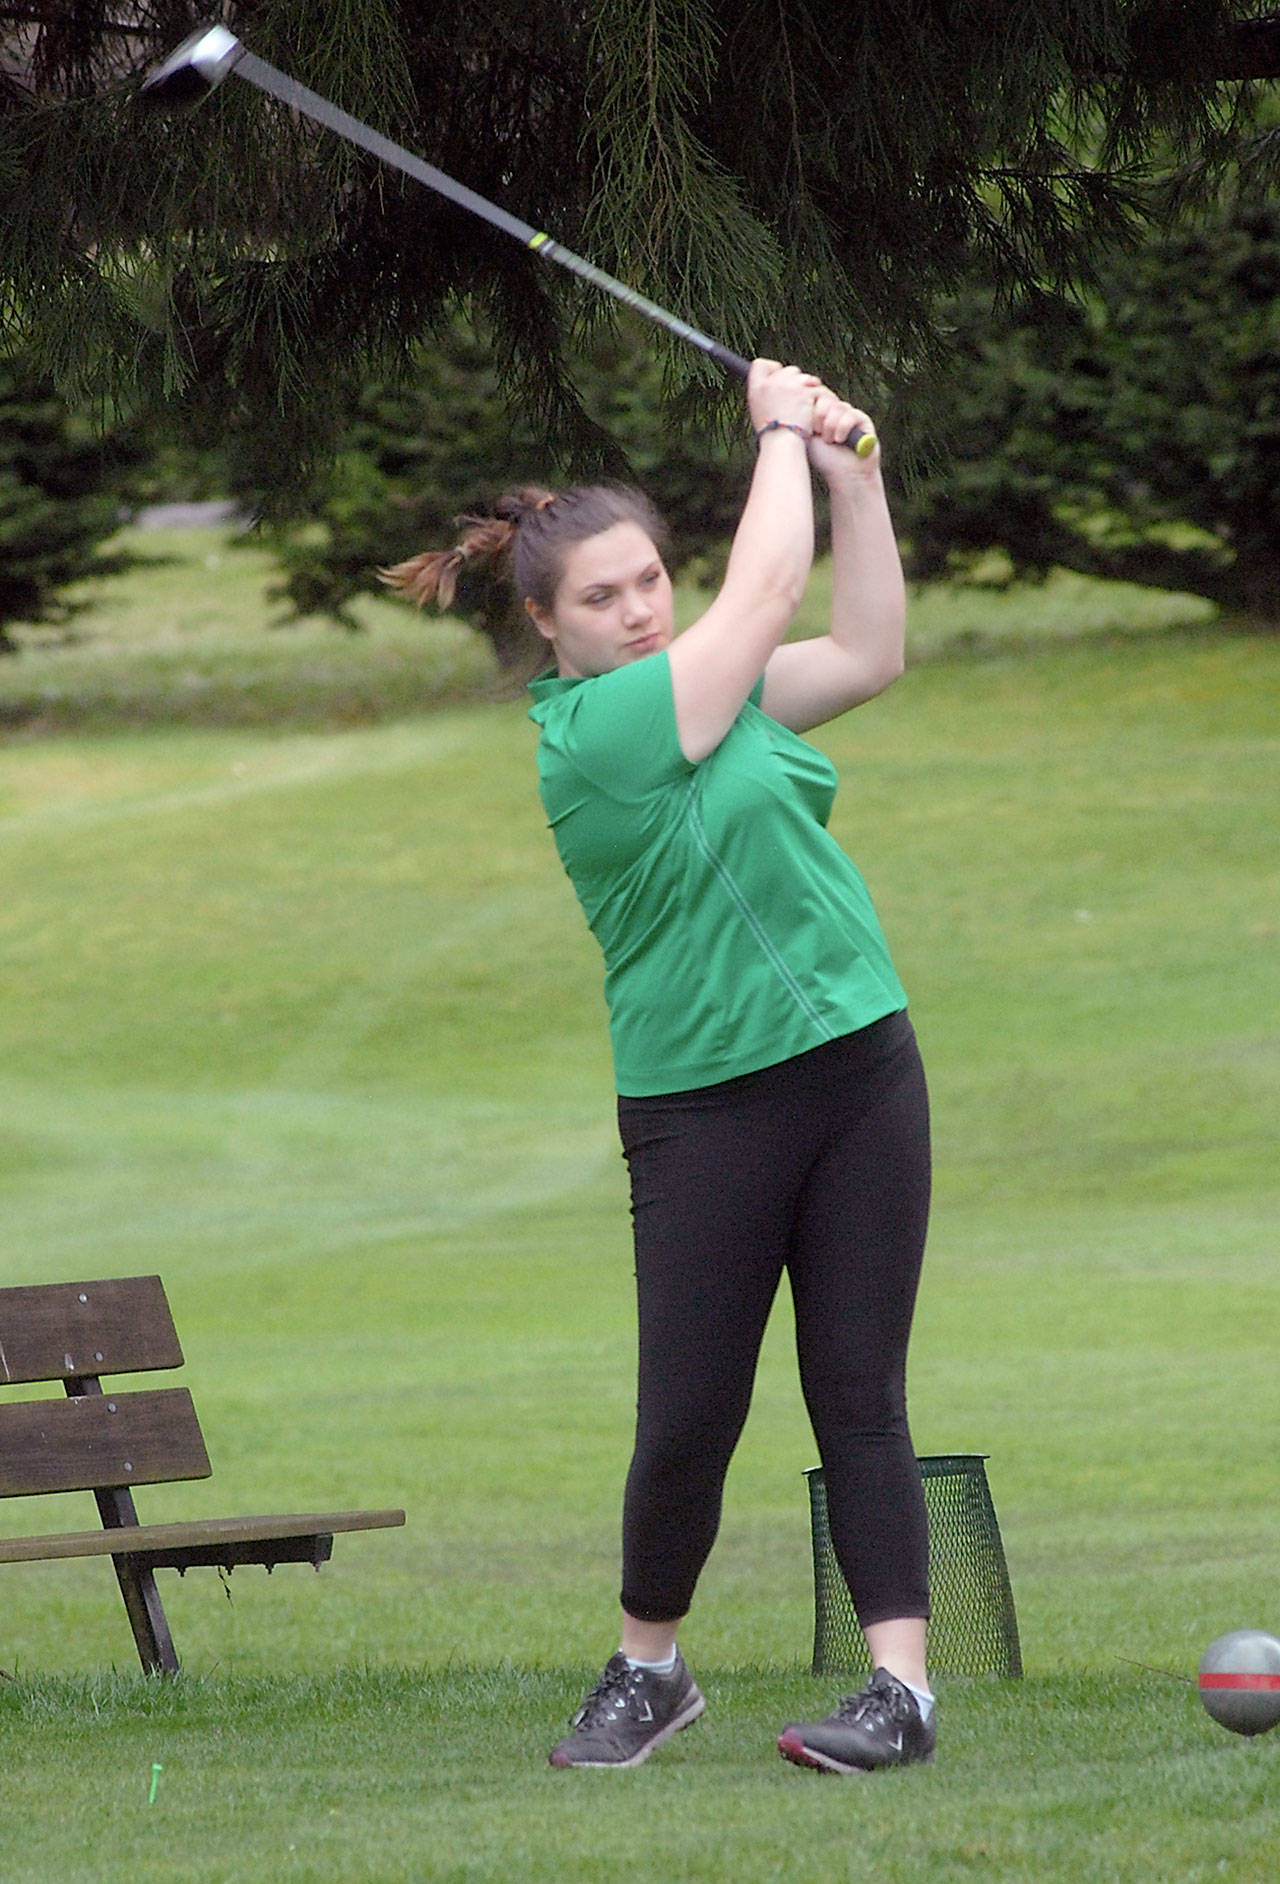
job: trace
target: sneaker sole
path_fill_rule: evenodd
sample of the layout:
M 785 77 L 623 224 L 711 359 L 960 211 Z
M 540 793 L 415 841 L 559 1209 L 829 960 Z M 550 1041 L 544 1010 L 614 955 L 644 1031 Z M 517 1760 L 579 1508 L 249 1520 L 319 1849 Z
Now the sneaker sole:
M 624 1761 L 574 1760 L 568 1757 L 558 1761 L 552 1756 L 549 1764 L 560 1769 L 591 1770 L 614 1770 L 633 1769 L 641 1765 L 650 1755 L 678 1732 L 692 1724 L 705 1711 L 706 1703 L 700 1691 L 695 1690 L 694 1696 L 684 1710 L 631 1757 Z
M 891 1762 L 882 1767 L 867 1767 L 839 1761 L 833 1757 L 807 1746 L 797 1734 L 784 1732 L 777 1741 L 778 1750 L 784 1758 L 794 1764 L 822 1772 L 844 1776 L 867 1776 L 874 1771 L 887 1770 L 902 1765 L 931 1763 L 934 1757 L 933 1751 L 912 1760 Z

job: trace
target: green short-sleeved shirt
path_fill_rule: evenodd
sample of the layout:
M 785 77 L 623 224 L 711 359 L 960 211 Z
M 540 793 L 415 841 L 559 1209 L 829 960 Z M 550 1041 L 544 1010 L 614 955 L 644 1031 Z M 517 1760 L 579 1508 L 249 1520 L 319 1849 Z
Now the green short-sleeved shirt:
M 760 685 L 717 750 L 698 764 L 687 761 L 678 744 L 668 657 L 661 652 L 589 680 L 541 676 L 531 684 L 541 793 L 560 856 L 603 953 L 617 1090 L 636 1097 L 705 1086 L 769 1066 L 872 1023 L 907 1004 L 862 876 L 826 829 L 838 779 L 827 757 L 759 709 Z

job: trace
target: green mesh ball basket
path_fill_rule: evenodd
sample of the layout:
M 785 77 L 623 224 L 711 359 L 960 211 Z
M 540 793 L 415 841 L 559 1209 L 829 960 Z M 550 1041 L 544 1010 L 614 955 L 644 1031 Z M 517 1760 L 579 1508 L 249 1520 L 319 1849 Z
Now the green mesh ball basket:
M 923 1456 L 919 1460 L 930 1530 L 931 1619 L 928 1628 L 928 1659 L 931 1672 L 941 1675 L 995 1675 L 1020 1677 L 1023 1671 L 1015 1608 L 1000 1532 L 987 1480 L 984 1455 Z M 849 1592 L 832 1548 L 823 1470 L 817 1466 L 806 1472 L 810 1499 L 815 1585 L 814 1675 L 870 1672 L 871 1664 Z

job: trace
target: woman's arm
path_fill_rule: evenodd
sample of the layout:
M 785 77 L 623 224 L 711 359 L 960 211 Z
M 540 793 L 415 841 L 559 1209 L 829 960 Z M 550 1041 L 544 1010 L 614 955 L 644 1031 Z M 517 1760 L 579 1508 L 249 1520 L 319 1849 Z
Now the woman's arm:
M 783 637 L 802 597 L 814 554 L 812 491 L 805 439 L 789 426 L 811 433 L 819 381 L 795 368 L 759 359 L 753 363 L 747 389 L 753 427 L 758 430 L 776 421 L 778 428 L 762 433 L 749 495 L 733 543 L 722 588 L 708 610 L 672 644 L 669 655 L 678 739 L 686 758 L 694 763 L 708 756 L 722 741 Z
M 824 392 L 818 397 L 810 459 L 827 481 L 831 498 L 833 590 L 830 632 L 825 636 L 779 647 L 768 660 L 762 704 L 765 711 L 796 732 L 804 732 L 837 716 L 884 690 L 904 670 L 905 584 L 882 481 L 879 450 L 862 460 L 841 443 L 855 424 L 870 425 L 867 416 Z

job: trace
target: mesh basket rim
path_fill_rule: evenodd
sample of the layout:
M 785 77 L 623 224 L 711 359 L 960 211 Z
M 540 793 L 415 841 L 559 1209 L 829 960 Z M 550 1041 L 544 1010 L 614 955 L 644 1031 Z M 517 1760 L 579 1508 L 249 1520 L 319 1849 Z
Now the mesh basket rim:
M 917 1462 L 923 1476 L 941 1476 L 951 1471 L 957 1474 L 974 1472 L 977 1467 L 984 1465 L 992 1456 L 987 1453 L 951 1453 L 936 1455 L 918 1455 Z M 804 1468 L 803 1475 L 809 1481 L 817 1480 L 825 1483 L 824 1468 L 820 1465 Z

